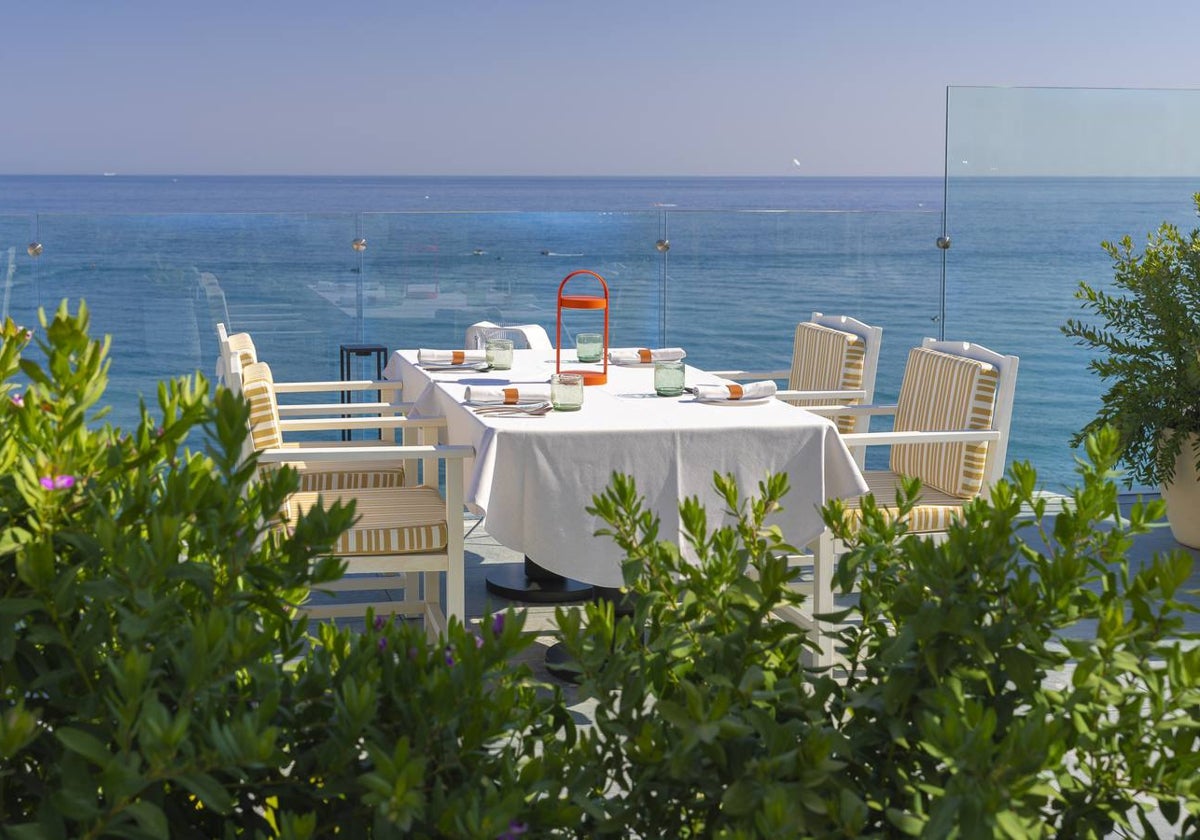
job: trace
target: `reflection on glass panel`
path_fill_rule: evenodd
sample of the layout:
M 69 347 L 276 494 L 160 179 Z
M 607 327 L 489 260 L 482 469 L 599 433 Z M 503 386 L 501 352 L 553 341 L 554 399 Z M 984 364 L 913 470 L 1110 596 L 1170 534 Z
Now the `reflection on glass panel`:
M 661 256 L 654 248 L 659 222 L 658 213 L 526 212 L 520 213 L 364 214 L 362 231 L 367 241 L 362 276 L 366 340 L 396 347 L 461 347 L 467 326 L 485 320 L 502 325 L 539 323 L 553 339 L 556 325 L 556 294 L 563 277 L 579 268 L 591 269 L 604 277 L 611 290 L 611 344 L 647 344 L 657 340 Z M 357 289 L 347 284 L 339 307 L 349 308 Z M 573 346 L 573 324 L 564 318 L 564 346 Z
M 1059 333 L 1059 326 L 1082 313 L 1073 295 L 1080 279 L 1106 288 L 1112 266 L 1099 244 L 1129 235 L 1137 246 L 1165 220 L 1189 230 L 1196 225 L 1191 196 L 1200 186 L 1200 147 L 1194 142 L 1200 127 L 1200 91 L 951 88 L 948 93 L 946 228 L 954 243 L 946 258 L 946 337 L 972 340 L 1021 357 L 1010 456 L 1033 461 L 1046 488 L 1057 491 L 1072 483 L 1074 462 L 1069 438 L 1094 415 L 1103 385 L 1087 368 L 1091 356 Z
M 814 312 L 852 316 L 885 329 L 876 391 L 879 399 L 891 401 L 898 392 L 906 351 L 927 336 L 937 336 L 940 299 L 941 257 L 934 244 L 942 220 L 937 212 L 752 212 L 732 213 L 676 212 L 671 214 L 667 307 L 667 342 L 685 347 L 689 358 L 702 368 L 784 369 L 790 366 L 794 328 Z
M 36 295 L 36 259 L 27 252 L 32 240 L 32 217 L 23 215 L 0 215 L 0 322 L 6 317 L 11 317 L 19 324 L 32 326 L 36 324 L 36 306 L 31 304 Z
M 353 215 L 298 215 L 175 214 L 171 215 L 38 216 L 36 234 L 45 247 L 37 262 L 37 282 L 30 303 L 52 311 L 64 297 L 74 311 L 80 299 L 88 301 L 94 335 L 112 335 L 109 400 L 113 405 L 113 423 L 132 425 L 139 396 L 154 405 L 159 380 L 200 371 L 211 379 L 218 354 L 215 324 L 223 321 L 231 332 L 250 331 L 261 358 L 270 362 L 277 379 L 337 378 L 339 341 L 353 340 L 357 332 L 352 318 L 331 310 L 327 301 L 313 290 L 318 283 L 348 272 L 355 261 Z

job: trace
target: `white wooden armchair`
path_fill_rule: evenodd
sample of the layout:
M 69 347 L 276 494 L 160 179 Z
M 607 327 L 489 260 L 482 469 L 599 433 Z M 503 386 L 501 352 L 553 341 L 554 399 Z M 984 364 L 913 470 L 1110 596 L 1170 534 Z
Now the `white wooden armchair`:
M 966 502 L 978 496 L 1004 475 L 1018 364 L 1017 356 L 1002 355 L 974 343 L 928 339 L 910 351 L 896 406 L 833 406 L 817 409 L 821 413 L 850 412 L 863 415 L 889 414 L 895 416 L 893 432 L 849 433 L 842 438 L 851 449 L 879 446 L 891 446 L 889 469 L 863 472 L 871 492 L 882 509 L 894 511 L 895 492 L 901 476 L 917 477 L 923 483 L 918 503 L 906 520 L 912 535 L 941 535 Z M 813 545 L 813 595 L 803 609 L 787 608 L 779 614 L 809 629 L 822 647 L 817 662 L 826 666 L 834 661 L 833 643 L 821 621 L 813 616 L 834 611 L 832 583 L 834 564 L 846 547 L 826 530 Z M 848 522 L 853 526 L 859 521 L 861 499 L 846 499 Z
M 765 371 L 737 370 L 713 371 L 716 375 L 735 380 L 762 379 L 787 380 L 788 388 L 777 392 L 776 397 L 801 407 L 870 403 L 873 398 L 883 328 L 868 325 L 848 316 L 829 316 L 814 312 L 810 321 L 798 323 L 794 335 L 793 356 L 790 369 Z M 841 433 L 866 432 L 869 422 L 869 416 L 837 414 L 835 418 Z
M 539 325 L 535 324 L 501 326 L 489 321 L 482 321 L 471 325 L 467 328 L 465 336 L 465 345 L 467 349 L 483 349 L 486 339 L 496 337 L 513 339 L 515 345 L 537 350 L 553 350 L 553 345 L 545 329 Z
M 300 609 L 315 618 L 362 616 L 369 606 L 377 612 L 423 617 L 430 636 L 444 630 L 448 617 L 465 618 L 463 487 L 462 459 L 474 456 L 474 447 L 437 445 L 285 444 L 268 365 L 255 363 L 246 367 L 241 392 L 251 405 L 249 441 L 263 468 L 286 463 L 301 472 L 301 489 L 289 498 L 283 515 L 285 525 L 322 500 L 355 500 L 358 518 L 333 549 L 347 564 L 347 576 L 324 587 L 329 592 L 344 592 L 404 589 L 403 601 L 382 600 L 348 603 L 306 603 Z M 415 421 L 400 417 L 320 418 L 291 421 L 298 426 L 349 424 L 356 429 L 375 424 L 436 437 L 443 420 Z M 420 463 L 425 484 L 415 485 L 417 469 L 401 470 L 404 464 Z M 440 465 L 445 467 L 445 496 L 437 487 Z M 445 577 L 445 609 L 441 607 L 443 573 Z
M 409 406 L 401 402 L 401 382 L 385 380 L 325 380 L 319 381 L 274 382 L 276 398 L 282 395 L 313 395 L 348 392 L 377 391 L 380 397 L 377 401 L 342 403 L 327 402 L 278 404 L 280 417 L 308 417 L 338 415 L 378 415 L 389 416 L 403 414 Z M 259 361 L 256 348 L 251 336 L 246 332 L 228 334 L 224 323 L 218 323 L 217 328 L 220 350 L 216 371 L 218 382 L 228 387 L 235 387 L 231 377 L 249 365 Z

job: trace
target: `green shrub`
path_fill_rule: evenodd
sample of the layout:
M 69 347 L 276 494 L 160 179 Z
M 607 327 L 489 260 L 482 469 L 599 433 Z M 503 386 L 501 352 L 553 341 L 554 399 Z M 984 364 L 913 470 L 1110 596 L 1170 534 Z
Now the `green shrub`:
M 806 671 L 799 663 L 801 631 L 767 617 L 779 605 L 793 602 L 784 556 L 792 551 L 762 520 L 787 491 L 780 477 L 763 484 L 759 497 L 743 504 L 729 478 L 715 480 L 738 524 L 707 531 L 705 511 L 692 500 L 681 505 L 681 520 L 697 560 L 685 562 L 675 546 L 657 540 L 657 520 L 644 509 L 630 480 L 618 477 L 594 505 L 623 550 L 633 615 L 616 621 L 612 608 L 589 607 L 585 625 L 565 613 L 559 618 L 580 667 L 581 690 L 598 701 L 595 732 L 580 737 L 594 762 L 607 767 L 607 786 L 585 801 L 595 836 L 696 837 L 1057 837 L 1152 836 L 1146 814 L 1156 809 L 1186 832 L 1200 831 L 1200 650 L 1181 615 L 1197 608 L 1177 596 L 1191 569 L 1191 556 L 1178 551 L 1131 571 L 1127 555 L 1133 536 L 1162 514 L 1162 503 L 1138 504 L 1122 519 L 1112 469 L 1119 455 L 1117 433 L 1107 428 L 1089 438 L 1081 485 L 1059 515 L 1048 518 L 1031 467 L 1019 464 L 988 498 L 970 503 L 944 543 L 915 538 L 868 500 L 861 532 L 846 534 L 837 502 L 826 508 L 826 520 L 853 546 L 838 568 L 841 593 L 859 592 L 839 637 L 847 661 L 842 672 Z M 912 482 L 897 501 L 909 508 L 919 487 Z M 1064 683 L 1047 678 L 1072 663 Z
M 1200 649 L 1184 628 L 1183 613 L 1196 611 L 1195 603 L 1178 599 L 1192 568 L 1192 557 L 1179 550 L 1132 570 L 1127 556 L 1133 537 L 1163 515 L 1162 502 L 1138 503 L 1123 518 L 1112 468 L 1120 455 L 1117 431 L 1106 427 L 1086 440 L 1090 464 L 1081 465 L 1082 483 L 1055 517 L 1046 518 L 1046 500 L 1035 495 L 1036 473 L 1019 463 L 988 499 L 969 504 L 943 544 L 904 538 L 905 529 L 868 505 L 856 548 L 838 570 L 843 591 L 858 583 L 860 623 L 841 634 L 852 666 L 833 713 L 846 718 L 847 772 L 882 824 L 926 836 L 1090 837 L 1154 835 L 1144 816 L 1157 806 L 1172 823 L 1186 806 L 1188 833 L 1200 829 Z M 1046 680 L 1049 673 L 1069 666 L 1065 680 Z M 915 485 L 900 502 L 910 507 Z M 840 519 L 834 503 L 828 521 Z
M 297 620 L 295 605 L 343 570 L 324 554 L 354 516 L 352 505 L 315 509 L 286 534 L 269 526 L 297 479 L 289 469 L 262 475 L 243 459 L 247 407 L 197 376 L 161 385 L 157 408 L 128 433 L 102 425 L 106 346 L 88 339 L 86 307 L 73 316 L 64 306 L 33 337 L 9 321 L 0 330 L 0 837 L 772 837 L 1094 837 L 1153 834 L 1145 815 L 1155 809 L 1186 833 L 1200 831 L 1200 648 L 1182 624 L 1191 557 L 1177 552 L 1131 570 L 1129 542 L 1161 514 L 1161 503 L 1138 505 L 1121 518 L 1114 479 L 1119 437 L 1109 428 L 1091 435 L 1081 485 L 1060 514 L 1048 517 L 1031 468 L 1018 465 L 987 499 L 972 502 L 941 545 L 915 538 L 869 503 L 837 575 L 841 589 L 858 597 L 841 617 L 842 671 L 804 668 L 805 636 L 771 613 L 799 601 L 784 539 L 763 523 L 788 493 L 786 477 L 771 477 L 747 500 L 729 478 L 715 477 L 733 523 L 714 528 L 695 499 L 680 504 L 687 549 L 658 540 L 658 525 L 629 479 L 617 477 L 592 506 L 624 553 L 630 615 L 605 602 L 558 615 L 564 641 L 578 663 L 580 694 L 596 701 L 595 726 L 577 728 L 560 690 L 538 684 L 514 658 L 530 644 L 519 611 L 488 618 L 474 631 L 454 622 L 445 637 L 429 641 L 418 623 L 368 619 L 359 632 Z M 839 505 L 832 504 L 826 521 L 840 529 Z M 917 488 L 910 484 L 897 501 L 907 507 Z
M 537 692 L 526 670 L 509 664 L 527 642 L 519 614 L 498 619 L 476 634 L 456 624 L 445 639 L 429 644 L 419 626 L 372 620 L 361 634 L 295 620 L 294 604 L 343 571 L 340 562 L 321 556 L 353 519 L 352 505 L 313 510 L 288 535 L 268 527 L 297 480 L 290 469 L 259 477 L 254 463 L 241 460 L 248 409 L 225 390 L 211 398 L 201 376 L 162 384 L 155 418 L 143 407 L 139 426 L 128 434 L 101 424 L 107 346 L 88 339 L 86 306 L 73 317 L 63 305 L 35 336 L 7 321 L 0 358 L 0 762 L 0 837 L 309 837 L 334 835 L 499 837 L 530 822 L 574 819 L 555 799 L 524 795 L 537 792 L 540 744 L 572 729 L 555 692 Z M 46 354 L 43 366 L 28 356 L 34 344 Z

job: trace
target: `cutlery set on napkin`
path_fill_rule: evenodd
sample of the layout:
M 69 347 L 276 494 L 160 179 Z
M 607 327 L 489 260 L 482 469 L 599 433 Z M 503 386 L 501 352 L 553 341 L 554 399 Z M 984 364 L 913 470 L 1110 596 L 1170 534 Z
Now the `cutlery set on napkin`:
M 447 370 L 474 370 L 483 371 L 489 368 L 484 350 L 441 350 L 420 348 L 418 352 L 418 365 L 430 371 Z
M 551 391 L 549 384 L 535 383 L 524 383 L 519 385 L 497 386 L 468 386 L 465 391 L 465 402 L 477 414 L 488 416 L 540 416 L 548 413 L 552 408 L 550 401 Z
M 622 348 L 609 350 L 608 359 L 611 364 L 624 365 L 650 364 L 661 361 L 672 361 L 683 360 L 686 356 L 686 352 L 681 348 L 661 348 L 657 349 L 643 348 Z
M 777 387 L 775 382 L 768 380 L 741 384 L 731 382 L 716 384 L 697 384 L 690 389 L 699 401 L 739 401 L 764 400 L 774 397 Z

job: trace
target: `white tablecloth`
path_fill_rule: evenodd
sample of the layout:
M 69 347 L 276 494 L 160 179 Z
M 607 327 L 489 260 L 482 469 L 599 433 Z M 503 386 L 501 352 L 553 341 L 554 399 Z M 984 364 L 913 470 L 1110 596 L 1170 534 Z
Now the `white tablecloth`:
M 862 476 L 831 421 L 774 399 L 752 404 L 714 405 L 699 403 L 691 395 L 664 399 L 653 394 L 653 367 L 609 367 L 607 385 L 586 387 L 582 411 L 553 412 L 543 417 L 480 417 L 462 404 L 467 385 L 547 382 L 555 367 L 553 351 L 517 350 L 512 371 L 428 372 L 416 366 L 416 350 L 395 351 L 384 372 L 385 378 L 403 380 L 405 402 L 415 402 L 414 417 L 446 417 L 449 442 L 475 445 L 476 459 L 464 464 L 467 503 L 485 516 L 484 527 L 499 543 L 522 553 L 553 572 L 599 586 L 620 587 L 622 555 L 610 538 L 592 536 L 604 523 L 584 510 L 608 485 L 613 471 L 632 475 L 647 504 L 661 519 L 660 538 L 679 540 L 678 501 L 696 494 L 706 506 L 710 528 L 729 520 L 712 485 L 713 472 L 734 474 L 743 496 L 757 492 L 757 484 L 770 473 L 787 472 L 791 487 L 782 511 L 767 521 L 780 526 L 787 541 L 801 547 L 822 531 L 819 507 L 831 498 L 867 492 Z M 686 372 L 688 384 L 721 380 L 690 366 Z M 564 351 L 563 368 L 592 368 L 578 363 Z

